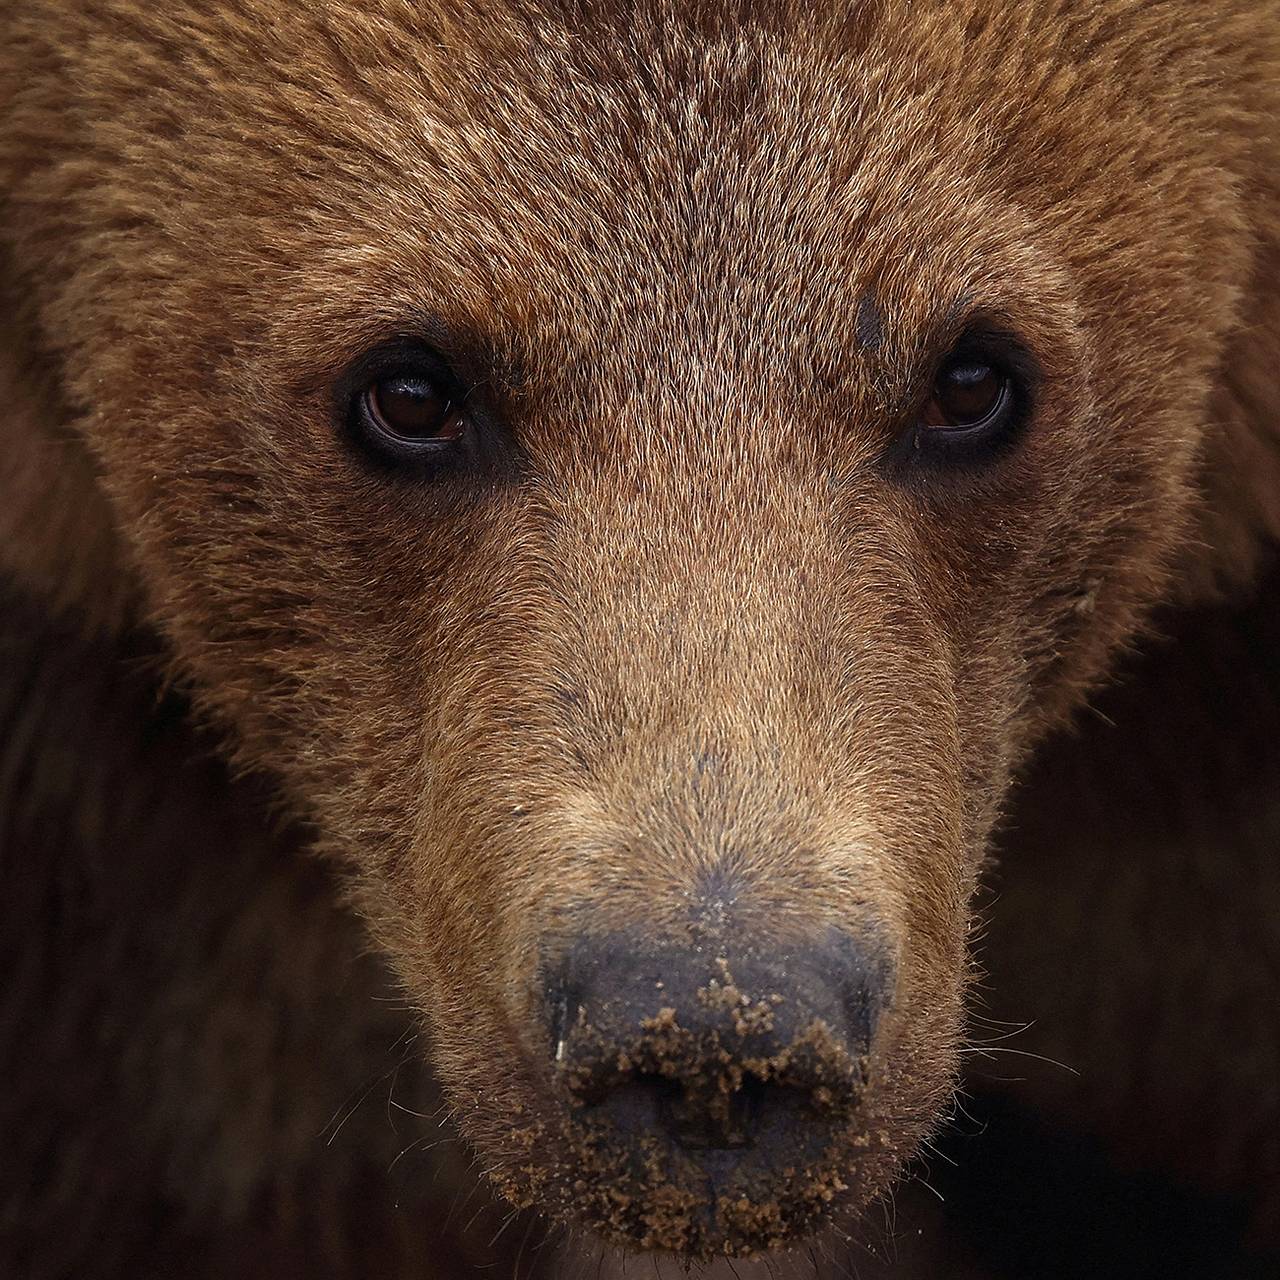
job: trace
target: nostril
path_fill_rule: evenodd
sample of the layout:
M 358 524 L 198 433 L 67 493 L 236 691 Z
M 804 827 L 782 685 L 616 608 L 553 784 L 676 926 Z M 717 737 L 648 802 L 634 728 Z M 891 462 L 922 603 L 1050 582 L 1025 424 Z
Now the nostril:
M 678 1082 L 653 1072 L 636 1072 L 611 1084 L 600 1083 L 597 1088 L 583 1097 L 582 1102 L 587 1109 L 604 1112 L 615 1127 L 624 1132 L 637 1135 L 654 1131 L 657 1127 L 670 1128 L 669 1118 L 681 1105 L 682 1088 Z
M 767 1129 L 784 1113 L 794 1118 L 806 1099 L 800 1091 L 779 1086 L 747 1075 L 739 1088 L 731 1090 L 697 1081 L 677 1080 L 655 1072 L 639 1071 L 611 1083 L 598 1082 L 597 1087 L 579 1096 L 581 1106 L 607 1118 L 616 1129 L 629 1134 L 647 1134 L 661 1129 L 687 1150 L 734 1150 L 753 1146 L 758 1130 Z
M 758 1140 L 770 1141 L 799 1127 L 824 1123 L 832 1111 L 831 1089 L 810 1082 L 765 1080 L 747 1072 L 736 1087 L 728 1086 L 724 1078 L 696 1071 L 683 1078 L 673 1078 L 654 1071 L 634 1071 L 623 1076 L 596 1074 L 580 1084 L 575 1093 L 577 1105 L 585 1112 L 607 1120 L 614 1129 L 635 1138 L 661 1131 L 688 1151 L 739 1150 L 755 1146 Z
M 771 1091 L 770 1086 L 752 1076 L 744 1079 L 740 1088 L 728 1093 L 717 1091 L 710 1092 L 686 1085 L 679 1093 L 666 1098 L 661 1114 L 666 1128 L 680 1145 L 688 1150 L 732 1150 L 753 1146 L 758 1122 Z
M 752 1075 L 748 1075 L 744 1078 L 741 1088 L 733 1097 L 736 1111 L 742 1122 L 752 1127 L 758 1126 L 778 1092 L 778 1088 Z

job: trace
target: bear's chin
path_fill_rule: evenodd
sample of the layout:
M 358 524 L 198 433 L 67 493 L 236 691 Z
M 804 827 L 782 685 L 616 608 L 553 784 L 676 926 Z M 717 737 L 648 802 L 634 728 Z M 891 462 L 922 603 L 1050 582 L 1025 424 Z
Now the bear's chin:
M 633 1142 L 603 1123 L 569 1117 L 558 1103 L 512 1106 L 507 1124 L 495 1124 L 488 1116 L 479 1133 L 467 1133 L 494 1188 L 514 1209 L 535 1211 L 574 1240 L 593 1240 L 595 1249 L 676 1259 L 685 1267 L 719 1258 L 750 1259 L 807 1247 L 833 1232 L 844 1238 L 857 1235 L 868 1210 L 880 1200 L 927 1134 L 937 1128 L 938 1100 L 949 1091 L 949 1085 L 929 1092 L 933 1103 L 908 1122 L 886 1120 L 870 1108 L 824 1140 L 797 1143 L 795 1161 L 756 1164 L 736 1150 L 683 1151 L 653 1134 Z

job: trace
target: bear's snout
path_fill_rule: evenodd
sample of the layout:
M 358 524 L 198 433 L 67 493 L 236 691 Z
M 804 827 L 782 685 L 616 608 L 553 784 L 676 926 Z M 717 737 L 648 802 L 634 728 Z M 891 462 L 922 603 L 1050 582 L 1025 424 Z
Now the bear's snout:
M 872 1047 L 881 1013 L 891 1001 L 892 964 L 881 943 L 833 931 L 824 941 L 801 946 L 733 949 L 703 942 L 657 944 L 626 935 L 584 939 L 575 943 L 546 990 L 556 1088 L 568 1111 L 567 1133 L 586 1201 L 599 1200 L 587 1216 L 604 1234 L 652 1247 L 699 1252 L 754 1252 L 810 1229 L 845 1188 L 841 1173 L 850 1161 L 849 1136 L 859 1125 L 859 1104 L 870 1079 Z

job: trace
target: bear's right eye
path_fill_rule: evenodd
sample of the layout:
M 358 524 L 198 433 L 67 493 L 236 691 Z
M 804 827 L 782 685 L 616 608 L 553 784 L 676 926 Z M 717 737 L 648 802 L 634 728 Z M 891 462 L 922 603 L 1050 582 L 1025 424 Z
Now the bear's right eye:
M 348 440 L 370 459 L 388 466 L 433 469 L 461 453 L 470 457 L 476 444 L 476 423 L 470 405 L 471 390 L 437 351 L 411 339 L 398 339 L 365 354 L 351 366 L 334 387 L 334 413 Z
M 466 436 L 469 426 L 462 395 L 452 379 L 438 372 L 419 368 L 396 370 L 372 380 L 354 396 L 350 412 L 350 426 L 358 444 L 387 461 L 406 463 L 425 462 L 446 454 Z

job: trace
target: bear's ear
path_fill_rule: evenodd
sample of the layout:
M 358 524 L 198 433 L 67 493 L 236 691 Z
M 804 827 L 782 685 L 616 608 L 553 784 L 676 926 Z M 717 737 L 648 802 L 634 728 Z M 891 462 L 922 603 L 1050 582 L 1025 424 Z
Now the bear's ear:
M 1190 598 L 1213 598 L 1232 593 L 1256 579 L 1263 560 L 1275 554 L 1275 544 L 1280 542 L 1280 284 L 1280 189 L 1272 188 L 1263 206 L 1250 292 L 1241 301 L 1239 326 L 1226 344 L 1215 390 L 1209 404 L 1203 488 L 1205 507 L 1191 573 L 1184 578 Z
M 128 625 L 138 612 L 139 592 L 92 458 L 76 425 L 77 415 L 61 393 L 56 362 L 42 352 L 22 314 L 24 309 L 0 270 L 0 449 L 0 574 L 15 586 L 86 629 L 117 631 Z

